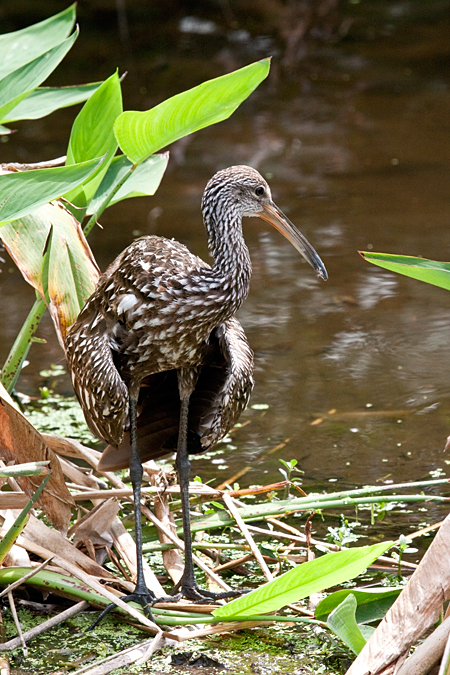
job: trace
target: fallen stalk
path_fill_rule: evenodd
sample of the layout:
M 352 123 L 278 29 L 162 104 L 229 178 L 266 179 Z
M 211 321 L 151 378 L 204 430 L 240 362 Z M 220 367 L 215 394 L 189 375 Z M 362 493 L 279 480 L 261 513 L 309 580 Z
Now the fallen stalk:
M 445 503 L 450 502 L 450 497 L 419 495 L 388 495 L 378 496 L 337 498 L 333 495 L 325 495 L 306 498 L 298 498 L 265 504 L 259 504 L 237 509 L 238 513 L 244 522 L 250 522 L 263 519 L 269 516 L 282 515 L 299 511 L 313 511 L 329 509 L 345 508 L 351 506 L 359 506 L 383 503 L 411 503 L 422 502 Z M 223 510 L 209 516 L 193 519 L 191 525 L 192 533 L 206 530 L 219 529 L 235 524 L 234 518 Z M 143 529 L 143 539 L 145 543 L 156 539 L 156 528 L 146 525 Z M 182 535 L 182 527 L 177 527 L 177 535 Z M 291 538 L 286 533 L 286 538 Z

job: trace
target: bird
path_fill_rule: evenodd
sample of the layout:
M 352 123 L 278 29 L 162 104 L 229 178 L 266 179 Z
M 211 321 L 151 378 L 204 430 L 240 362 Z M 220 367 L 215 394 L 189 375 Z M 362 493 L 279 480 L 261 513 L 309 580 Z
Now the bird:
M 142 462 L 176 452 L 175 462 L 181 494 L 185 563 L 183 574 L 171 592 L 174 599 L 183 597 L 200 602 L 232 596 L 239 591 L 216 593 L 199 588 L 193 566 L 189 506 L 189 455 L 204 452 L 213 447 L 234 425 L 247 404 L 253 387 L 253 354 L 243 329 L 234 315 L 248 296 L 252 263 L 242 232 L 242 217 L 256 216 L 272 224 L 304 257 L 323 281 L 328 278 L 325 266 L 313 247 L 274 203 L 269 185 L 256 169 L 239 164 L 219 171 L 206 184 L 201 204 L 202 213 L 213 263 L 209 265 L 176 240 L 150 235 L 137 238 L 110 264 L 67 334 L 65 345 L 68 368 L 75 392 L 90 430 L 108 444 L 99 463 L 99 471 L 112 471 L 129 467 L 134 496 L 135 538 L 138 565 L 135 590 L 122 600 L 139 602 L 147 613 L 155 597 L 145 584 L 142 563 L 141 501 Z

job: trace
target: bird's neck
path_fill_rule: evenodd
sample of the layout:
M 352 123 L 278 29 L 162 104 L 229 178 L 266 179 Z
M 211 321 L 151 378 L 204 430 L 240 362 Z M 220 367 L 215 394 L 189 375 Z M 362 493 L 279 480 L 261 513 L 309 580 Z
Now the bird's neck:
M 208 245 L 214 261 L 209 274 L 212 289 L 217 288 L 219 301 L 223 306 L 223 312 L 227 319 L 235 314 L 248 295 L 251 273 L 251 264 L 249 252 L 244 240 L 242 232 L 242 220 L 241 215 L 237 213 L 233 214 L 232 209 L 228 209 L 226 219 L 215 212 L 210 212 L 205 219 L 205 224 L 208 234 Z

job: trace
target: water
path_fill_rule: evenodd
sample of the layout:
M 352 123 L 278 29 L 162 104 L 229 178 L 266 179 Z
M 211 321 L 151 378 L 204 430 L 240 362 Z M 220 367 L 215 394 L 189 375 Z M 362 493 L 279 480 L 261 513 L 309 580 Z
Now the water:
M 244 228 L 253 263 L 252 292 L 239 314 L 256 355 L 255 388 L 251 403 L 268 407 L 247 410 L 240 421 L 248 423 L 233 434 L 232 445 L 215 464 L 201 457 L 194 465 L 196 474 L 222 482 L 248 466 L 240 485 L 280 480 L 278 457 L 297 459 L 305 474 L 305 484 L 339 489 L 367 483 L 414 480 L 450 473 L 444 447 L 450 427 L 449 293 L 376 268 L 363 261 L 357 250 L 393 252 L 450 260 L 448 225 L 450 90 L 448 22 L 412 16 L 420 3 L 375 4 L 358 17 L 349 39 L 321 49 L 293 73 L 279 75 L 262 86 L 229 120 L 183 140 L 172 148 L 170 167 L 155 198 L 127 201 L 108 210 L 90 241 L 102 269 L 139 233 L 152 233 L 179 239 L 198 255 L 209 260 L 200 212 L 200 199 L 205 184 L 214 171 L 230 164 L 247 163 L 259 169 L 269 180 L 276 203 L 310 240 L 328 267 L 329 281 L 323 283 L 279 234 L 261 222 L 248 219 Z M 189 47 L 159 56 L 135 52 L 124 88 L 126 108 L 144 108 L 196 82 L 200 71 L 204 79 L 219 74 L 209 41 L 205 62 L 199 59 L 203 38 L 193 36 Z M 19 133 L 0 146 L 0 160 L 31 161 L 63 155 L 74 111 L 67 110 L 46 119 L 18 124 Z M 7 261 L 0 277 L 0 358 L 3 362 L 35 296 Z M 53 82 L 100 79 L 109 75 L 120 60 L 109 42 L 104 45 L 105 58 L 98 67 L 84 58 L 97 38 L 82 26 L 77 50 Z M 34 346 L 18 387 L 23 391 L 36 394 L 41 368 L 64 360 L 48 319 L 38 333 L 48 341 L 46 347 Z M 443 509 L 432 508 L 425 518 L 441 518 Z M 70 393 L 68 379 L 61 388 Z M 260 52 L 244 62 L 266 55 Z

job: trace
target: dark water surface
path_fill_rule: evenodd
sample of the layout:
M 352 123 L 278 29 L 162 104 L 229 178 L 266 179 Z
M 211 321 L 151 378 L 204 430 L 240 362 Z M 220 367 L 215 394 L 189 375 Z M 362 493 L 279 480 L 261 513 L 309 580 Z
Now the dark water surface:
M 408 3 L 385 3 L 382 15 L 358 24 L 350 38 L 322 49 L 295 73 L 285 74 L 274 64 L 279 76 L 268 81 L 227 121 L 181 141 L 172 148 L 169 169 L 155 198 L 129 200 L 110 209 L 101 219 L 104 229 L 95 231 L 90 243 L 102 269 L 138 234 L 153 233 L 178 239 L 208 261 L 208 255 L 199 204 L 205 183 L 215 170 L 236 163 L 249 163 L 268 177 L 276 203 L 310 240 L 328 267 L 329 281 L 321 282 L 285 239 L 260 221 L 247 220 L 244 227 L 253 263 L 252 292 L 239 314 L 256 355 L 256 384 L 251 404 L 265 404 L 268 408 L 249 408 L 242 417 L 245 427 L 233 433 L 232 448 L 212 461 L 201 457 L 193 467 L 205 480 L 217 474 L 219 483 L 249 466 L 241 485 L 279 480 L 278 458 L 296 458 L 305 473 L 305 484 L 336 489 L 368 483 L 425 479 L 431 475 L 450 475 L 450 455 L 443 450 L 450 427 L 450 295 L 445 291 L 371 267 L 357 254 L 358 249 L 417 255 L 440 260 L 450 260 L 449 216 L 450 112 L 449 24 L 441 16 L 439 21 L 400 19 Z M 134 55 L 127 64 L 131 74 L 124 84 L 125 108 L 144 108 L 200 80 L 225 72 L 215 57 L 202 64 L 197 53 L 182 62 L 179 51 L 158 70 L 156 57 Z M 0 147 L 0 162 L 41 160 L 64 154 L 74 110 L 67 110 L 46 119 L 17 124 L 19 132 Z M 4 359 L 35 297 L 7 260 L 0 278 L 0 361 Z M 83 27 L 75 53 L 52 79 L 56 84 L 103 79 L 124 62 L 107 42 L 103 61 L 91 59 L 93 35 L 88 33 L 83 42 Z M 48 319 L 38 333 L 49 341 L 46 346 L 34 346 L 18 389 L 36 394 L 40 369 L 64 361 Z M 439 519 L 445 510 L 429 509 L 426 519 Z M 285 447 L 268 455 L 269 450 L 286 441 Z M 70 393 L 68 379 L 62 388 Z

